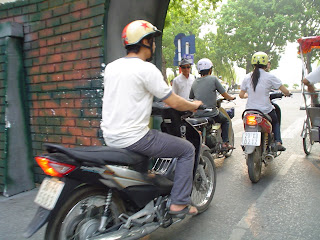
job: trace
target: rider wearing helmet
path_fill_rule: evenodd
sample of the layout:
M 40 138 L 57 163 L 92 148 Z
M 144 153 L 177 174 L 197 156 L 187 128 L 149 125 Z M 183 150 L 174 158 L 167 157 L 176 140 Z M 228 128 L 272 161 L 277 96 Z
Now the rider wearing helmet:
M 222 147 L 228 149 L 233 149 L 233 146 L 229 144 L 228 132 L 229 126 L 229 122 L 228 118 L 223 115 L 217 108 L 217 96 L 216 91 L 218 91 L 225 99 L 234 101 L 235 97 L 229 95 L 223 87 L 217 77 L 211 75 L 213 66 L 212 62 L 207 58 L 203 58 L 198 61 L 197 66 L 198 71 L 202 77 L 196 79 L 193 84 L 191 88 L 190 95 L 190 99 L 194 99 L 201 100 L 207 108 L 212 108 L 212 111 L 206 112 L 199 111 L 196 113 L 196 117 L 212 117 L 215 122 L 221 123 L 222 136 L 221 136 L 224 143 Z
M 264 52 L 257 52 L 252 56 L 251 63 L 254 67 L 254 71 L 246 75 L 241 85 L 241 90 L 239 94 L 239 98 L 248 98 L 246 106 L 246 109 L 256 109 L 261 111 L 262 113 L 267 114 L 272 118 L 272 129 L 274 133 L 275 140 L 278 146 L 278 151 L 285 151 L 286 149 L 282 144 L 280 129 L 280 124 L 274 107 L 271 103 L 269 98 L 269 94 L 272 89 L 280 89 L 285 95 L 289 97 L 290 93 L 282 83 L 281 80 L 276 77 L 270 73 L 266 72 L 267 66 L 269 60 L 268 55 Z
M 172 92 L 171 89 L 165 82 L 162 74 L 156 66 L 150 62 L 155 49 L 155 43 L 154 38 L 161 35 L 160 31 L 150 23 L 144 20 L 137 20 L 128 24 L 123 30 L 122 35 L 123 43 L 127 51 L 127 55 L 108 64 L 105 69 L 104 82 L 104 91 L 102 111 L 102 120 L 101 127 L 106 144 L 111 147 L 122 148 L 137 152 L 143 155 L 155 157 L 178 157 L 175 173 L 175 177 L 173 187 L 171 193 L 171 199 L 170 214 L 196 214 L 198 210 L 194 207 L 188 208 L 191 201 L 190 197 L 192 188 L 194 159 L 195 157 L 195 148 L 189 141 L 152 129 L 148 127 L 151 114 L 153 100 L 154 96 L 161 100 L 171 107 L 181 111 L 194 111 L 203 103 L 200 101 L 190 102 Z
M 123 29 L 122 33 L 122 37 L 123 43 L 125 47 L 127 50 L 127 55 L 131 52 L 136 53 L 138 53 L 141 47 L 143 47 L 149 49 L 150 53 L 150 57 L 149 57 L 145 60 L 151 62 L 155 49 L 154 40 L 155 37 L 161 36 L 161 31 L 160 31 L 154 26 L 150 23 L 146 21 L 142 20 L 138 20 L 130 23 Z M 146 39 L 146 42 L 141 40 Z

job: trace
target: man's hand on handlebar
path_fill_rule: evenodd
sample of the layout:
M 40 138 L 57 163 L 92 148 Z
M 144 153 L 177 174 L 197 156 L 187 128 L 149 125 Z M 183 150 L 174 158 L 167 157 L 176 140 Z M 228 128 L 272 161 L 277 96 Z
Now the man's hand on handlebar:
M 206 110 L 207 108 L 207 106 L 202 104 L 202 105 L 199 106 L 197 110 Z
M 195 99 L 192 103 L 195 105 L 195 109 L 192 110 L 192 112 L 196 112 L 197 109 L 203 104 L 202 101 L 196 100 Z
M 235 100 L 235 97 L 230 95 L 226 92 L 225 92 L 221 94 L 224 98 L 224 99 L 229 100 Z

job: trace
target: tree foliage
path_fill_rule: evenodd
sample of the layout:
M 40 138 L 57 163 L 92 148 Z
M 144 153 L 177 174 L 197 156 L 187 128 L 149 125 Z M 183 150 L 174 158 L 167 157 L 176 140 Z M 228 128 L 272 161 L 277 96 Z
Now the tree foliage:
M 192 0 L 171 0 L 169 6 L 168 10 L 163 34 L 162 43 L 163 62 L 163 66 L 167 68 L 178 69 L 173 64 L 173 60 L 175 52 L 174 37 L 179 33 L 183 33 L 186 35 L 195 35 L 196 39 L 196 56 L 199 52 L 198 46 L 200 39 L 201 27 L 206 24 L 213 24 L 213 14 L 216 7 L 216 3 L 221 0 L 204 0 L 200 1 Z
M 233 67 L 234 62 L 240 67 L 245 68 L 247 72 L 251 71 L 251 58 L 254 52 L 263 51 L 267 53 L 271 60 L 272 68 L 276 68 L 281 55 L 284 51 L 287 42 L 295 42 L 299 38 L 305 36 L 320 35 L 320 0 L 228 0 L 227 4 L 223 5 L 220 11 L 214 15 L 216 7 L 217 0 L 205 0 L 201 1 L 191 0 L 171 0 L 168 11 L 164 30 L 163 43 L 163 49 L 165 66 L 175 69 L 173 62 L 175 47 L 173 41 L 175 36 L 179 33 L 183 33 L 187 35 L 194 34 L 196 37 L 196 53 L 194 57 L 195 62 L 204 57 L 210 58 L 214 65 L 214 74 L 222 76 L 230 82 L 235 80 L 235 75 Z M 206 35 L 202 30 L 204 25 L 210 26 L 215 24 L 217 25 L 217 32 L 208 32 Z M 314 53 L 308 55 L 307 58 L 309 72 L 311 69 L 311 62 L 314 62 L 319 56 Z
M 197 53 L 195 59 L 197 61 L 202 58 L 208 58 L 212 61 L 214 68 L 213 66 L 213 71 L 216 76 L 222 76 L 222 79 L 230 85 L 236 82 L 236 76 L 233 64 L 224 54 L 225 53 L 224 48 L 228 46 L 218 45 L 217 44 L 217 37 L 215 33 L 211 32 L 209 32 L 202 38 L 204 39 L 199 39 L 197 43 Z
M 280 56 L 283 52 L 287 41 L 295 41 L 296 33 L 298 27 L 296 23 L 292 21 L 294 18 L 296 9 L 299 1 L 293 0 L 229 0 L 227 4 L 222 7 L 221 11 L 217 15 L 217 24 L 218 28 L 217 35 L 217 45 L 220 46 L 224 56 L 231 60 L 236 62 L 239 66 L 245 68 L 247 72 L 251 71 L 251 58 L 253 53 L 259 51 L 263 51 L 267 53 L 271 59 L 271 63 L 273 67 L 277 67 Z
M 168 25 L 175 24 L 176 20 L 181 19 L 186 23 L 190 23 L 194 16 L 202 15 L 203 10 L 205 12 L 210 10 L 213 11 L 216 7 L 217 2 L 222 1 L 220 0 L 170 0 L 170 2 L 167 13 L 168 15 L 165 22 L 165 27 L 168 27 Z
M 294 21 L 298 24 L 295 24 L 298 26 L 297 31 L 297 37 L 317 36 L 320 35 L 320 0 L 300 0 L 296 12 Z M 306 59 L 308 71 L 311 72 L 312 68 L 311 67 L 311 63 L 314 62 L 319 59 L 319 51 L 314 51 L 308 54 L 307 53 Z

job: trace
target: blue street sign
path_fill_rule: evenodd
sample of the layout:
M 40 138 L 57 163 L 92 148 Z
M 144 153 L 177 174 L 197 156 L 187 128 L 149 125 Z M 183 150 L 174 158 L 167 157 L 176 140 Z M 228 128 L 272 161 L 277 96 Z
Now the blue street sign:
M 180 40 L 185 37 L 185 34 L 184 33 L 180 33 L 176 35 L 174 41 L 174 43 L 177 49 L 178 46 L 178 42 L 179 38 Z
M 173 65 L 175 66 L 179 66 L 179 63 L 184 56 L 188 56 L 192 61 L 193 63 L 193 55 L 191 55 L 195 53 L 195 35 L 185 36 L 186 35 L 182 33 L 178 33 L 180 34 L 177 34 L 174 40 L 174 43 L 176 47 L 175 51 L 175 55 L 173 61 Z
M 191 36 L 186 36 L 181 39 L 182 47 L 182 52 L 184 52 L 184 54 L 194 54 L 195 52 L 195 35 L 189 35 Z M 187 52 L 188 51 L 190 52 Z
M 183 58 L 190 60 L 191 60 L 192 65 L 194 62 L 194 58 L 193 54 L 185 54 L 184 53 Z

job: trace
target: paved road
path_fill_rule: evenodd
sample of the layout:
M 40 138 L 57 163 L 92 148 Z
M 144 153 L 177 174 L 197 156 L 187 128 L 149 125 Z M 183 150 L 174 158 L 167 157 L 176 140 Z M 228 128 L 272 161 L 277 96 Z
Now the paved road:
M 236 115 L 233 121 L 236 144 L 236 149 L 231 157 L 226 159 L 216 159 L 217 171 L 217 189 L 209 210 L 198 216 L 190 217 L 179 223 L 174 225 L 167 229 L 161 229 L 151 235 L 151 240 L 245 240 L 249 239 L 288 240 L 309 240 L 320 239 L 320 213 L 319 209 L 320 201 L 320 151 L 319 142 L 314 145 L 310 156 L 306 157 L 303 151 L 300 134 L 305 112 L 298 110 L 302 99 L 298 93 L 291 98 L 285 98 L 279 102 L 283 114 L 282 131 L 282 138 L 288 150 L 263 169 L 262 179 L 256 184 L 252 184 L 249 180 L 244 156 L 240 147 L 241 136 L 243 131 L 243 126 L 240 117 L 245 105 L 245 100 L 236 99 Z M 33 201 L 37 189 L 9 198 L 0 197 L 0 239 L 5 240 L 9 239 L 20 240 L 24 229 L 34 214 L 36 207 Z M 30 238 L 34 240 L 43 239 L 43 229 Z M 232 106 L 232 102 L 227 105 Z
M 214 198 L 208 211 L 198 216 L 189 218 L 168 229 L 159 230 L 151 236 L 151 240 L 194 240 L 245 240 L 249 239 L 274 240 L 284 239 L 301 240 L 309 240 L 320 239 L 320 213 L 319 209 L 320 199 L 320 149 L 317 142 L 313 147 L 311 155 L 306 157 L 303 150 L 300 134 L 306 112 L 299 110 L 302 98 L 300 94 L 295 93 L 292 98 L 284 98 L 278 102 L 282 110 L 282 139 L 287 150 L 266 167 L 263 168 L 262 179 L 256 184 L 252 184 L 249 180 L 244 156 L 240 147 L 241 138 L 243 131 L 241 116 L 246 100 L 236 99 L 236 115 L 233 121 L 235 135 L 236 149 L 230 158 L 214 160 L 218 167 L 217 189 Z

